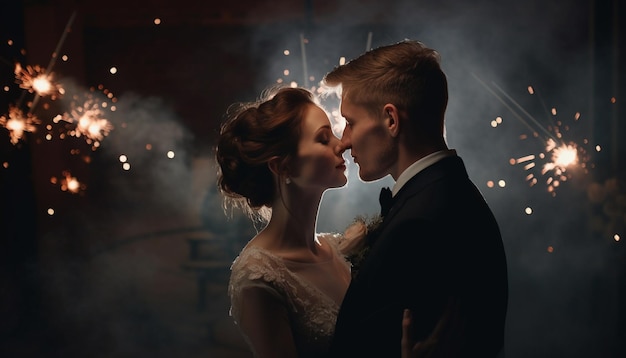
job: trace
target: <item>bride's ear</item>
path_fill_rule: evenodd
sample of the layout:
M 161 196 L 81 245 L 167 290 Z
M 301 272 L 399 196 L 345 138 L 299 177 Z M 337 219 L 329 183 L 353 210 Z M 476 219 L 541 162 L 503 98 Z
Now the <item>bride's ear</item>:
M 270 158 L 268 162 L 268 167 L 270 170 L 275 176 L 275 177 L 280 178 L 284 176 L 288 177 L 288 171 L 285 164 L 283 159 L 277 156 L 273 156 L 275 157 Z

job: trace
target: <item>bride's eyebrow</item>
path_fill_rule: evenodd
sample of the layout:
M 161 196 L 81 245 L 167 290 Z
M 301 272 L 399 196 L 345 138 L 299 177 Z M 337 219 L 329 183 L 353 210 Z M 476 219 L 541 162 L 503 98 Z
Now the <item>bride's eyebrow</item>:
M 322 131 L 331 130 L 331 129 L 330 125 L 327 124 L 322 126 L 317 129 L 316 134 L 322 132 Z

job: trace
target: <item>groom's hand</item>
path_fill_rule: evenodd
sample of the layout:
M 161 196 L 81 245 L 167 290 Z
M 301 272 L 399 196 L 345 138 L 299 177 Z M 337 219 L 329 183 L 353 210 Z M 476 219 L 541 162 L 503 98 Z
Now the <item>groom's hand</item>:
M 416 342 L 413 341 L 412 313 L 409 309 L 404 309 L 402 324 L 401 357 L 404 358 L 422 358 L 431 357 L 436 343 L 436 340 L 432 334 L 427 340 Z
M 408 309 L 404 310 L 402 325 L 401 354 L 402 358 L 428 358 L 457 357 L 460 353 L 460 348 L 463 344 L 464 327 L 460 310 L 460 303 L 456 300 L 451 298 L 446 308 L 432 333 L 427 339 L 417 342 L 413 342 L 412 312 Z

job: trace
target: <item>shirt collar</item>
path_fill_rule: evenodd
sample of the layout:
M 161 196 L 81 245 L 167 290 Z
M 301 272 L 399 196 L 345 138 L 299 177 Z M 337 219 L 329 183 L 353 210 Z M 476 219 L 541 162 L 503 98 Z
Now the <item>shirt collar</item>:
M 392 195 L 395 196 L 404 185 L 414 176 L 426 168 L 434 164 L 444 158 L 456 155 L 456 150 L 452 149 L 447 149 L 435 152 L 434 152 L 418 160 L 405 169 L 400 175 L 397 180 L 392 189 Z

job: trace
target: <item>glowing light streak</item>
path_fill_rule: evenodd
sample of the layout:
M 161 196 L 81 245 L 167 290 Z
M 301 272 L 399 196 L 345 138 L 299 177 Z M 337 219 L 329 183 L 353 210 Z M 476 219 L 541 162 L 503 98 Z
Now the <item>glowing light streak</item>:
M 493 90 L 483 81 L 476 75 L 472 72 L 472 76 L 486 89 L 500 101 L 506 108 L 510 110 L 517 119 L 528 127 L 531 131 L 535 132 L 535 128 L 512 108 L 507 102 Z M 492 83 L 495 88 L 501 93 L 523 113 L 529 119 L 537 126 L 549 137 L 553 137 L 552 133 L 551 133 L 545 128 L 516 101 L 507 94 L 498 86 L 494 83 Z M 534 91 L 530 94 L 534 94 Z
M 305 38 L 303 34 L 300 34 L 300 40 L 302 59 L 303 75 L 304 83 L 304 87 L 309 88 L 308 69 L 306 51 L 306 43 L 308 43 L 308 39 Z

